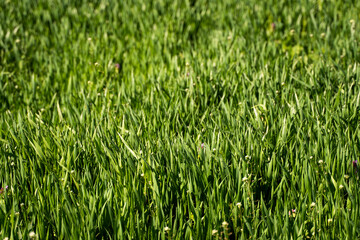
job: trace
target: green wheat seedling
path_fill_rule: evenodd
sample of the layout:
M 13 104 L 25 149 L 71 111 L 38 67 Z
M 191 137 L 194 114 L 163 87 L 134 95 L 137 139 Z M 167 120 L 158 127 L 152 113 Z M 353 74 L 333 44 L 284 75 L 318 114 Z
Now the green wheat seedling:
M 359 20 L 360 2 L 331 0 L 267 1 L 246 0 L 242 1 L 169 0 L 137 1 L 0 0 L 0 239 L 298 239 L 360 239 L 359 157 L 360 137 Z

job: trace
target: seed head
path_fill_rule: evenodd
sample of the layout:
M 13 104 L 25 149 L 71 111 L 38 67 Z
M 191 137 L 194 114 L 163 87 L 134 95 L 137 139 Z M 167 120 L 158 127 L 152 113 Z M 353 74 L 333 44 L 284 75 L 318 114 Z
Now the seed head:
M 272 30 L 275 30 L 276 26 L 274 22 L 272 22 L 271 25 Z
M 354 160 L 352 163 L 354 168 L 356 169 L 357 167 L 358 160 Z

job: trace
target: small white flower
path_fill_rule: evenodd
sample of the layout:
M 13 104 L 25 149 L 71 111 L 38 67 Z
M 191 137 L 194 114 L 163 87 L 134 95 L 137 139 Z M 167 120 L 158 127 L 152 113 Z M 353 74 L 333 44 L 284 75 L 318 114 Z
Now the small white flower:
M 313 207 L 317 206 L 316 205 L 315 201 L 314 203 L 313 201 L 310 206 Z
M 323 164 L 323 160 L 319 160 L 318 162 L 319 164 Z
M 239 209 L 242 205 L 241 202 L 237 202 L 239 203 L 236 203 L 236 205 Z
M 218 233 L 218 230 L 214 229 L 213 231 L 212 229 L 212 235 L 214 235 Z
M 167 225 L 164 229 L 165 232 L 167 232 L 171 230 Z
M 344 188 L 345 187 L 341 184 L 340 183 L 339 188 L 340 190 Z
M 243 177 L 242 180 L 243 181 L 247 181 L 249 179 L 247 177 Z
M 334 222 L 333 221 L 333 219 L 331 217 L 329 220 L 328 218 L 328 223 Z
M 222 223 L 223 228 L 224 227 L 225 227 L 229 225 L 228 222 L 224 221 Z
M 35 232 L 31 231 L 29 234 L 30 239 L 32 239 L 36 238 L 36 236 Z

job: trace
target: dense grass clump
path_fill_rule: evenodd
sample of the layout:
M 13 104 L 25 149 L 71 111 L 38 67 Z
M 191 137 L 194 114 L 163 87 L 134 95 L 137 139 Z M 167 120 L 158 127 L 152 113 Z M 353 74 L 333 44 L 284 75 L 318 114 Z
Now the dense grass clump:
M 360 239 L 360 223 L 359 168 L 356 160 L 359 155 L 360 142 L 359 23 L 360 1 L 312 0 L 248 0 L 240 1 L 170 0 L 140 1 L 0 0 L 0 188 L 0 238 L 83 239 L 344 239 Z

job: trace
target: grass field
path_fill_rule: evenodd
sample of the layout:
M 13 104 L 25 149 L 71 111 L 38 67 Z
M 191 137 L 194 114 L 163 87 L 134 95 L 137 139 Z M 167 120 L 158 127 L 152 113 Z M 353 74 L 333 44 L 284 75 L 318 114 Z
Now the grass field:
M 140 1 L 0 0 L 0 188 L 0 238 L 19 239 L 271 239 L 360 239 L 360 191 L 358 159 L 360 148 L 360 98 L 359 33 L 360 1 L 310 0 L 248 0 L 236 1 L 174 0 Z

